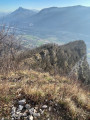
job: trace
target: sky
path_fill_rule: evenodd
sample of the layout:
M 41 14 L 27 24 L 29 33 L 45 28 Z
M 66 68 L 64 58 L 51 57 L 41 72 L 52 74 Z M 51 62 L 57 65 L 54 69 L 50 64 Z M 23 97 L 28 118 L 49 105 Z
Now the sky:
M 9 12 L 13 11 L 18 8 L 21 7 L 29 9 L 38 9 L 39 10 L 44 8 L 53 7 L 59 7 L 72 6 L 77 5 L 90 6 L 90 0 L 0 0 L 0 12 Z

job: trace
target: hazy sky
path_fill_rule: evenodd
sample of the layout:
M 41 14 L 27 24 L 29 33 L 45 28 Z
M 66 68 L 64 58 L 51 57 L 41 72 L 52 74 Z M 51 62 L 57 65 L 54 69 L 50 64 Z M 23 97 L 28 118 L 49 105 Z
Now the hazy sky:
M 4 12 L 12 11 L 18 8 L 19 7 L 21 7 L 31 9 L 40 9 L 48 7 L 56 6 L 59 7 L 66 6 L 79 5 L 90 6 L 90 0 L 0 0 L 0 11 L 6 11 Z

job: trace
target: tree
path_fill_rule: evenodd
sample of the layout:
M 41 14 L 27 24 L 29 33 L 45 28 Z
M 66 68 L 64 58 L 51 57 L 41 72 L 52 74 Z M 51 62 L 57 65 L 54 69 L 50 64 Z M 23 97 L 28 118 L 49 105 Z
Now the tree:
M 16 70 L 17 68 L 16 60 L 16 56 L 18 52 L 18 50 L 19 52 L 21 48 L 19 42 L 18 41 L 20 40 L 16 39 L 14 32 L 10 30 L 12 29 L 8 28 L 8 29 L 4 26 L 3 26 L 0 31 L 0 72 L 5 73 L 7 73 L 13 70 Z

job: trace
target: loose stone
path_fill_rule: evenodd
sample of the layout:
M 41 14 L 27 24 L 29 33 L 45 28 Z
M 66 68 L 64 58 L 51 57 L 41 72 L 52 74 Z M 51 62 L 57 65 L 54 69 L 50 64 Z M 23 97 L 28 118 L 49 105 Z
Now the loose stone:
M 29 120 L 33 120 L 33 116 L 31 114 L 29 117 Z
M 23 110 L 23 106 L 21 105 L 19 105 L 19 109 L 17 110 L 22 111 Z
M 43 105 L 42 108 L 45 109 L 49 106 L 46 105 Z
M 30 109 L 31 106 L 28 104 L 26 104 L 25 107 L 26 109 Z
M 18 102 L 19 105 L 24 105 L 26 103 L 26 99 L 24 99 L 19 101 Z

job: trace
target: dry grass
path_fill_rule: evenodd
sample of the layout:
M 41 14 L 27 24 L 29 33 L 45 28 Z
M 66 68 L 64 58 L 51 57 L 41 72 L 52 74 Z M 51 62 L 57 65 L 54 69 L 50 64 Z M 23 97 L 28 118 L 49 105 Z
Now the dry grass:
M 90 103 L 90 92 L 80 87 L 79 83 L 72 82 L 71 80 L 65 77 L 55 76 L 50 76 L 49 73 L 42 73 L 31 70 L 30 71 L 27 70 L 23 71 L 19 71 L 15 73 L 12 72 L 6 76 L 1 75 L 0 78 L 1 79 L 0 84 L 0 105 L 1 103 L 0 110 L 0 116 L 4 116 L 7 111 L 7 115 L 5 116 L 8 116 L 10 111 L 10 107 L 12 103 L 15 98 L 18 98 L 19 94 L 22 94 L 22 96 L 26 97 L 38 104 L 42 103 L 47 99 L 48 101 L 52 100 L 58 104 L 59 106 L 63 106 L 62 110 L 63 109 L 67 110 L 68 114 L 71 116 L 72 120 L 87 120 L 89 119 Z M 2 94 L 3 92 L 3 96 Z M 4 109 L 5 107 L 5 111 Z

